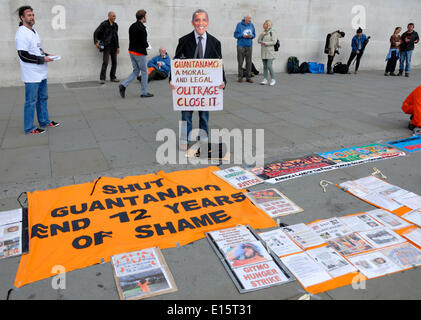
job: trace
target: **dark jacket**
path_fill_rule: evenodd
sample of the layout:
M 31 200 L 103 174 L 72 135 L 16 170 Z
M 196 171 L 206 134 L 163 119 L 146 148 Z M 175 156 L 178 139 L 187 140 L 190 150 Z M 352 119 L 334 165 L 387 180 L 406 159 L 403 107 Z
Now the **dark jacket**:
M 179 39 L 179 42 L 177 46 L 175 55 L 173 59 L 193 59 L 196 49 L 196 45 L 197 47 L 194 31 L 186 35 Z M 207 32 L 206 51 L 205 49 L 204 58 L 215 59 L 222 59 L 221 46 L 221 42 Z M 225 77 L 225 73 L 223 70 L 223 80 L 226 85 L 227 82 Z
M 407 51 L 414 50 L 414 45 L 415 41 L 419 41 L 419 37 L 417 32 L 414 31 L 411 33 L 406 32 L 401 35 L 401 41 L 402 39 L 401 48 L 400 46 L 401 51 Z
M 129 49 L 127 50 L 142 54 L 147 55 L 147 50 L 145 49 L 149 47 L 149 45 L 147 41 L 147 33 L 146 28 L 142 22 L 138 21 L 137 21 L 130 26 L 129 31 Z
M 94 38 L 94 43 L 95 45 L 98 41 L 102 41 L 104 43 L 104 47 L 109 48 L 119 48 L 118 27 L 117 23 L 114 22 L 112 26 L 109 21 L 110 20 L 104 20 L 98 27 L 95 31 L 93 36 Z

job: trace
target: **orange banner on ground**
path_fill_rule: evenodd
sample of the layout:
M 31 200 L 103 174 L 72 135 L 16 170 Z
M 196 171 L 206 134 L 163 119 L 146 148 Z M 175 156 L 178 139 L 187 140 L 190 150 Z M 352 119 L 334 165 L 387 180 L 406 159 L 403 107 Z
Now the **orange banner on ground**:
M 123 179 L 104 177 L 94 182 L 64 187 L 58 189 L 28 193 L 29 212 L 30 250 L 28 254 L 22 255 L 14 285 L 17 287 L 56 275 L 53 269 L 57 266 L 63 266 L 66 272 L 103 262 L 109 262 L 111 255 L 157 246 L 162 249 L 183 245 L 205 237 L 205 232 L 231 227 L 238 224 L 249 225 L 256 229 L 275 227 L 277 223 L 254 205 L 244 195 L 245 190 L 237 190 L 212 173 L 217 167 L 208 168 L 166 173 L 161 171 L 155 174 L 127 177 Z

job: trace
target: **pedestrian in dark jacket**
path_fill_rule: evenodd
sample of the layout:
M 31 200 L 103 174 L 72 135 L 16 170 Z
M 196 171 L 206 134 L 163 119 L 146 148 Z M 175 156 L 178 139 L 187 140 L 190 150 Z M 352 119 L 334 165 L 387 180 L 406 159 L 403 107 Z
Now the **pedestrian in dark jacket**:
M 390 38 L 390 48 L 388 54 L 386 58 L 387 63 L 384 76 L 396 76 L 394 72 L 396 67 L 396 64 L 400 57 L 400 52 L 401 36 L 398 34 L 401 32 L 402 28 L 400 27 L 396 27 L 394 33 Z
M 352 51 L 350 55 L 349 59 L 347 63 L 348 69 L 351 64 L 354 58 L 356 57 L 356 64 L 354 73 L 357 74 L 358 72 L 359 67 L 361 58 L 364 52 L 364 44 L 367 39 L 367 35 L 363 34 L 363 30 L 359 27 L 356 32 L 356 34 L 352 39 L 351 43 Z
M 129 76 L 129 77 L 122 82 L 119 87 L 120 95 L 123 99 L 125 96 L 125 91 L 127 87 L 133 80 L 137 78 L 141 71 L 141 93 L 140 97 L 143 98 L 153 97 L 153 94 L 148 92 L 147 58 L 147 49 L 149 46 L 147 39 L 147 32 L 145 24 L 146 22 L 146 11 L 142 9 L 137 11 L 136 16 L 137 21 L 130 26 L 129 31 L 129 51 L 130 57 L 133 67 L 133 72 Z
M 116 22 L 116 14 L 112 11 L 108 13 L 108 19 L 102 22 L 94 32 L 94 43 L 97 48 L 103 52 L 103 62 L 100 75 L 100 82 L 105 84 L 106 76 L 106 72 L 109 61 L 109 57 L 111 57 L 110 81 L 115 82 L 120 82 L 116 77 L 117 60 L 117 56 L 120 52 L 119 44 L 118 31 L 118 26 Z
M 401 39 L 402 40 L 400 48 L 401 53 L 400 56 L 400 63 L 399 76 L 402 76 L 405 66 L 405 77 L 409 77 L 410 68 L 412 53 L 415 47 L 415 44 L 419 43 L 419 38 L 418 34 L 414 29 L 414 24 L 409 22 L 408 26 L 408 30 L 402 34 Z M 404 65 L 406 61 L 406 66 Z

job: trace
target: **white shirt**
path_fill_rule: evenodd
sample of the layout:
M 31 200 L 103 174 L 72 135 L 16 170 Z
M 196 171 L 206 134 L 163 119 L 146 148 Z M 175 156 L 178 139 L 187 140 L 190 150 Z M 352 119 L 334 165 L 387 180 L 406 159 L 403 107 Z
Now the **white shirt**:
M 205 57 L 206 48 L 207 32 L 205 32 L 202 36 L 202 40 L 203 56 Z M 199 41 L 199 36 L 200 36 L 196 31 L 195 29 L 194 31 L 196 43 L 197 45 Z
M 30 54 L 37 56 L 45 56 L 42 52 L 41 41 L 39 36 L 35 30 L 31 30 L 23 25 L 18 28 L 15 37 L 15 42 L 17 51 L 22 50 L 26 51 Z M 21 67 L 21 78 L 24 83 L 35 83 L 40 82 L 47 78 L 48 68 L 48 63 L 40 64 L 24 62 L 19 58 Z

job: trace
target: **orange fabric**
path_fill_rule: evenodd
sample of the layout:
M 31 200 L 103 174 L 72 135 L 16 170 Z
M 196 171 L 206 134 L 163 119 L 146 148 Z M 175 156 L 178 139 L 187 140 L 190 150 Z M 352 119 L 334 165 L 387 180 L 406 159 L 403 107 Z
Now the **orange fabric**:
M 352 284 L 352 283 L 361 281 L 366 280 L 368 280 L 365 276 L 357 272 L 353 272 L 321 283 L 308 287 L 305 288 L 307 292 L 311 293 L 312 294 L 318 294 L 327 291 L 331 290 L 348 285 Z
M 29 227 L 30 237 L 28 254 L 22 255 L 14 284 L 17 287 L 56 275 L 51 272 L 53 266 L 62 265 L 67 272 L 110 260 L 111 255 L 158 246 L 162 249 L 184 245 L 205 237 L 205 232 L 232 227 L 238 224 L 249 225 L 257 230 L 276 226 L 276 222 L 250 202 L 243 194 L 247 191 L 236 189 L 212 173 L 217 167 L 206 168 L 169 173 L 159 172 L 155 174 L 127 177 L 123 179 L 104 177 L 97 181 L 50 190 L 28 193 Z
M 404 113 L 413 115 L 413 120 L 412 118 L 411 123 L 417 127 L 421 127 L 421 86 L 418 86 L 406 99 L 403 103 L 402 108 L 402 110 Z
M 150 292 L 150 289 L 148 285 L 149 283 L 149 281 L 147 281 L 144 283 L 142 284 L 139 280 L 138 285 L 142 292 Z
M 150 75 L 155 68 L 153 67 L 149 67 L 148 70 L 148 77 Z
M 129 55 L 130 54 L 137 56 L 144 56 L 144 54 L 132 51 L 129 51 Z

